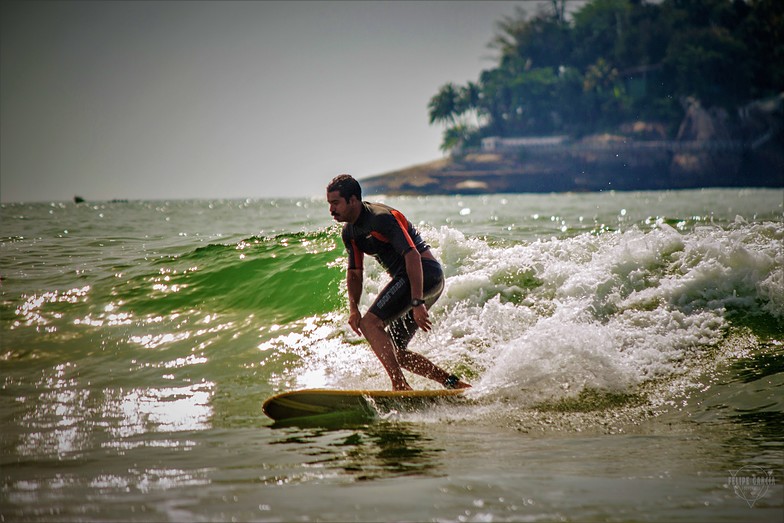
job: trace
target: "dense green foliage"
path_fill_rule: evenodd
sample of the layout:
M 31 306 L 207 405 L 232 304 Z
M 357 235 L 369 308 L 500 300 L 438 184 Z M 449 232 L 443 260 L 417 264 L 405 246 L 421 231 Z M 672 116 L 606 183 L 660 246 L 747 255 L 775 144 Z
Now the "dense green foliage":
M 500 51 L 497 67 L 481 72 L 478 82 L 460 86 L 448 82 L 429 102 L 429 122 L 445 124 L 443 150 L 449 150 L 458 145 L 476 145 L 483 136 L 520 136 L 544 134 L 566 134 L 577 135 L 611 129 L 625 122 L 644 120 L 662 123 L 667 129 L 676 129 L 684 112 L 679 100 L 691 95 L 706 105 L 732 109 L 754 99 L 784 91 L 784 0 L 664 0 L 656 3 L 639 0 L 591 0 L 567 18 L 565 0 L 552 0 L 549 10 L 528 18 L 522 9 L 498 22 L 498 31 L 490 46 Z

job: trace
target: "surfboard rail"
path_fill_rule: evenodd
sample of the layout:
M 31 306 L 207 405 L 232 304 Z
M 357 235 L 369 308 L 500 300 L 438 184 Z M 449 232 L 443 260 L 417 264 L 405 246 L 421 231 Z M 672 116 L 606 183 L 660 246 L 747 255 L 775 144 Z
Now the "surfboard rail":
M 262 410 L 269 417 L 276 421 L 288 419 L 322 415 L 338 412 L 356 411 L 365 413 L 369 417 L 373 417 L 379 407 L 387 409 L 391 406 L 406 409 L 422 408 L 421 406 L 434 403 L 441 399 L 458 397 L 464 393 L 464 389 L 422 390 L 402 391 L 376 390 L 307 389 L 306 389 L 279 393 L 269 398 L 263 403 Z

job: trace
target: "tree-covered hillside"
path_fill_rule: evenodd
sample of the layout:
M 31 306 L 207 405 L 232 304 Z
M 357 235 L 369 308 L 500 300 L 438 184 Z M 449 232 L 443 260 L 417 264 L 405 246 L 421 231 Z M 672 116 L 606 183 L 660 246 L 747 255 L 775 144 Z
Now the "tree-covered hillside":
M 682 99 L 694 97 L 707 107 L 722 107 L 735 114 L 735 108 L 754 100 L 784 91 L 784 0 L 663 0 L 655 3 L 642 0 L 591 0 L 568 17 L 565 0 L 552 0 L 548 9 L 528 18 L 523 10 L 498 22 L 498 32 L 490 45 L 500 53 L 496 67 L 483 71 L 477 81 L 466 85 L 444 84 L 428 103 L 430 122 L 445 125 L 443 150 L 478 144 L 482 137 L 557 134 L 580 135 L 614 129 L 620 124 L 638 121 L 656 122 L 672 134 L 683 117 Z

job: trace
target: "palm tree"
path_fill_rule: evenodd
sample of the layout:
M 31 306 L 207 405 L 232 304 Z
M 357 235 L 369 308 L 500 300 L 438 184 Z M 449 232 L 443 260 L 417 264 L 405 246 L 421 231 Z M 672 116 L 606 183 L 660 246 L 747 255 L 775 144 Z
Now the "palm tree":
M 451 82 L 442 86 L 436 95 L 432 97 L 428 105 L 429 113 L 429 121 L 431 124 L 438 122 L 445 124 L 454 124 L 457 115 L 459 95 L 458 88 Z

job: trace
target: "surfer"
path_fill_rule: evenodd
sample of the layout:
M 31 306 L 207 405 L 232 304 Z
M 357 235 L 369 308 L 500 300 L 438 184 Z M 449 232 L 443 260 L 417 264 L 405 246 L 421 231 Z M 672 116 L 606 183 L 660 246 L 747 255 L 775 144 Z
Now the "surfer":
M 464 388 L 471 387 L 457 376 L 442 369 L 420 354 L 411 351 L 406 348 L 419 327 L 426 332 L 433 327 L 427 310 L 439 297 L 444 287 L 444 276 L 440 265 L 413 225 L 397 210 L 379 203 L 363 202 L 359 183 L 351 175 L 341 174 L 333 179 L 327 187 L 327 199 L 331 216 L 338 222 L 345 223 L 342 233 L 342 238 L 348 254 L 347 285 L 350 312 L 349 325 L 359 335 L 364 335 L 389 375 L 394 390 L 412 390 L 402 371 L 403 368 L 436 381 L 448 388 Z M 372 255 L 392 277 L 363 317 L 358 307 L 363 288 L 363 266 L 364 254 Z

